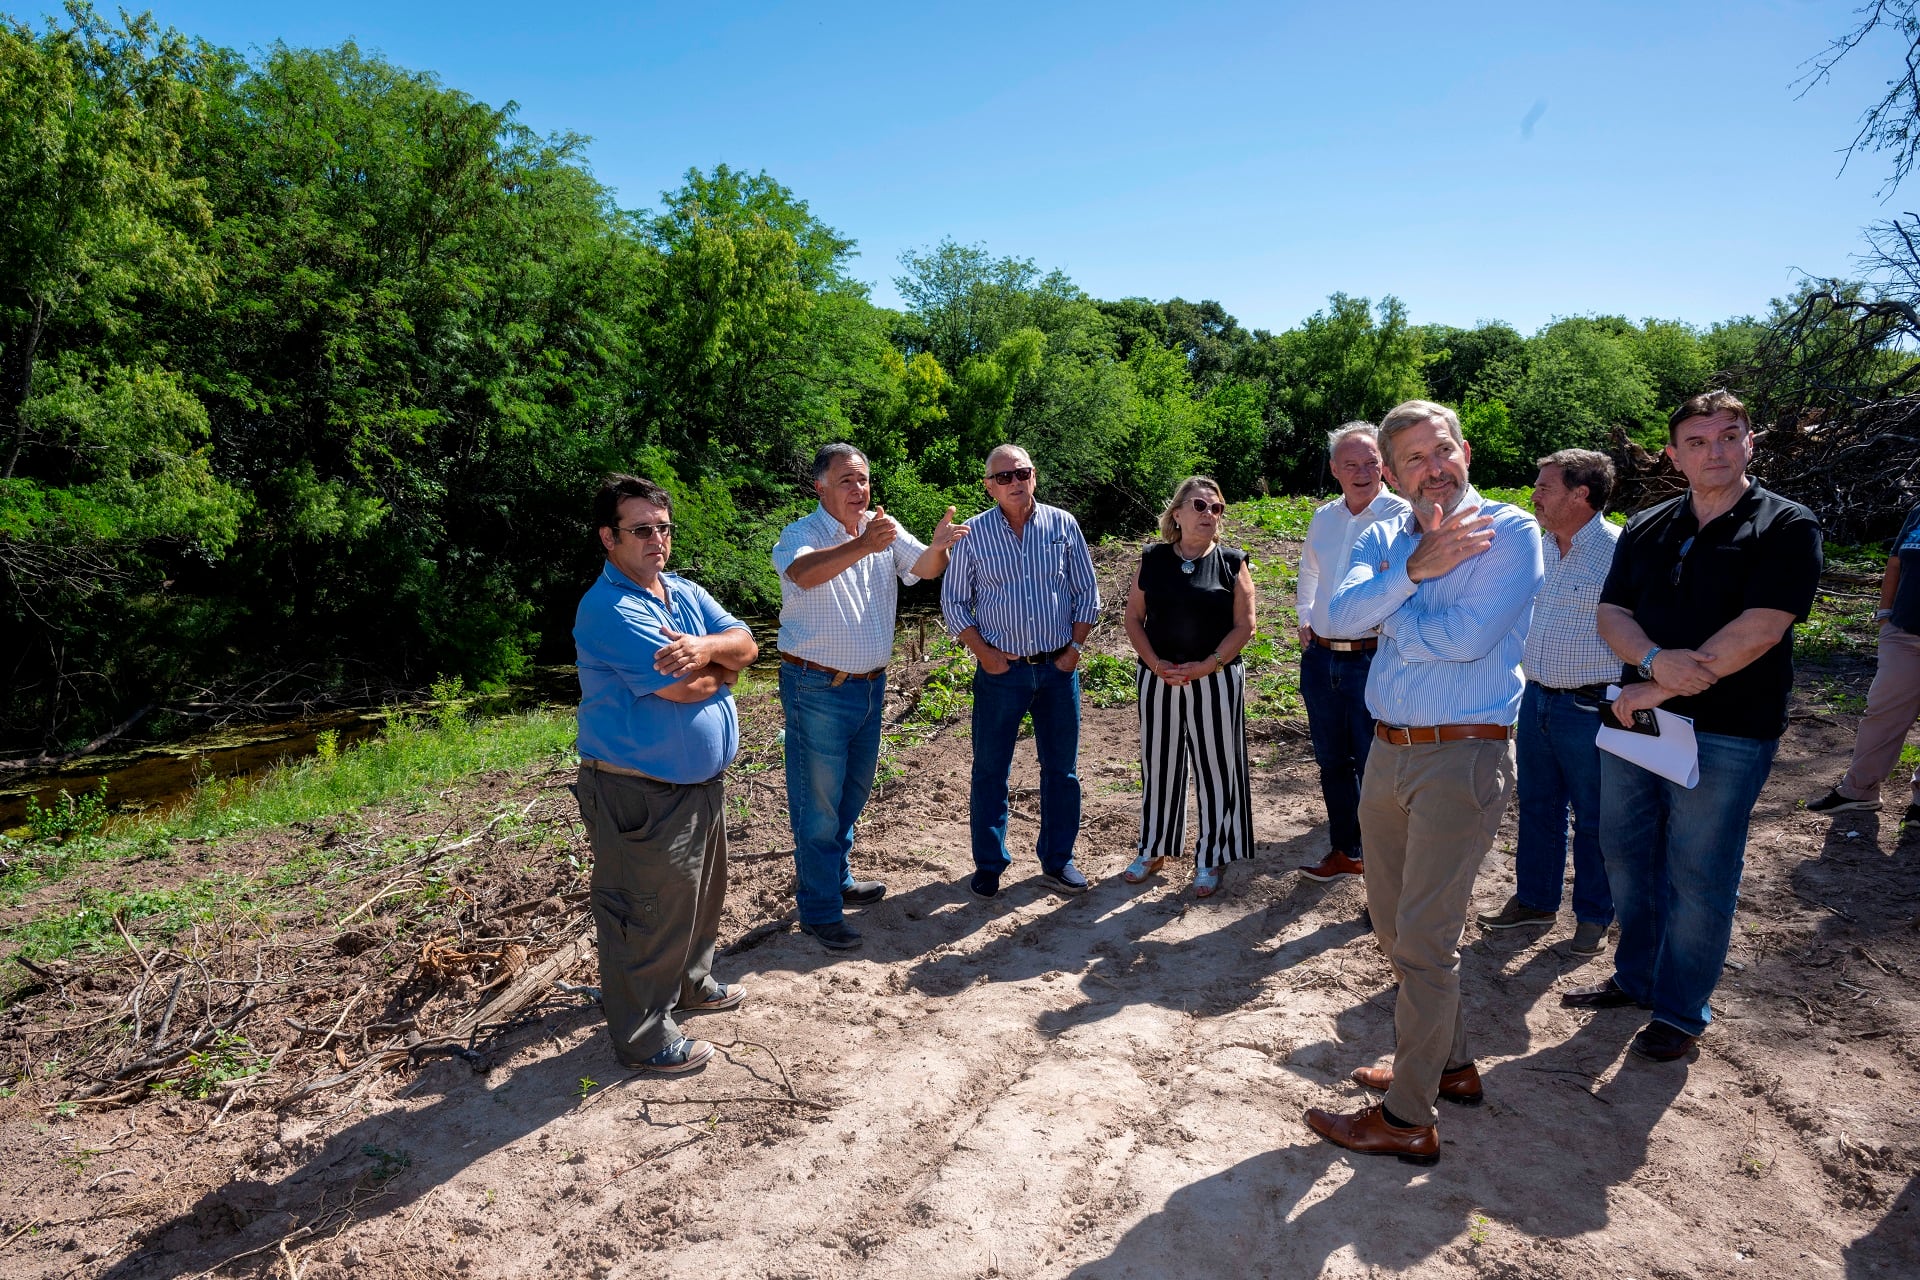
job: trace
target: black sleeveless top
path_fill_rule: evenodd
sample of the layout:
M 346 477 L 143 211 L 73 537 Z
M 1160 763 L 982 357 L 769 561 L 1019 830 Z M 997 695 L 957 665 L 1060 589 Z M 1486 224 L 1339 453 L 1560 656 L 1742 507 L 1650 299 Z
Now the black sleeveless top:
M 1245 551 L 1217 546 L 1191 564 L 1192 573 L 1184 572 L 1186 565 L 1171 543 L 1159 542 L 1145 549 L 1138 578 L 1145 604 L 1144 630 L 1155 655 L 1168 662 L 1197 662 L 1208 658 L 1233 629 L 1233 607 L 1236 578 L 1248 558 Z

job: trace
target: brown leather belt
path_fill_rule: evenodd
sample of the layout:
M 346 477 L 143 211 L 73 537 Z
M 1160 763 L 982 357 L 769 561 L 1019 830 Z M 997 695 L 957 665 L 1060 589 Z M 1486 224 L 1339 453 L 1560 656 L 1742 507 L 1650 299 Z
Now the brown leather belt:
M 1352 640 L 1343 640 L 1326 638 L 1312 632 L 1312 641 L 1318 646 L 1339 652 L 1368 652 L 1376 650 L 1379 642 L 1375 636 Z
M 1434 726 L 1401 727 L 1378 723 L 1375 730 L 1377 739 L 1398 746 L 1423 745 L 1470 740 L 1507 740 L 1513 736 L 1513 727 L 1487 724 L 1450 724 Z
M 847 672 L 795 656 L 782 651 L 780 656 L 784 662 L 799 667 L 828 674 L 834 677 L 832 685 L 836 687 L 848 680 L 873 680 L 884 676 L 887 670 L 886 666 L 863 673 Z

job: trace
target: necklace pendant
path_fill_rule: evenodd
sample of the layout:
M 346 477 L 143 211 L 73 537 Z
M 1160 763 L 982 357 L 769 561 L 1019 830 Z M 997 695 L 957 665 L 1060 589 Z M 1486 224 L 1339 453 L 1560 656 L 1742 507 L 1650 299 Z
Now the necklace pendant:
M 1182 560 L 1182 573 L 1189 575 L 1195 573 L 1195 566 L 1193 561 Z

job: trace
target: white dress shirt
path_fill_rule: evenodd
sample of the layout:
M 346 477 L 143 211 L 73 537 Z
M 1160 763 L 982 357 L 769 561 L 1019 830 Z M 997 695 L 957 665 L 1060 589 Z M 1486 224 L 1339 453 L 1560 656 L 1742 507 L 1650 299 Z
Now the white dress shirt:
M 1597 607 L 1621 530 L 1596 513 L 1572 538 L 1564 558 L 1553 535 L 1542 529 L 1544 580 L 1535 601 L 1532 626 L 1525 647 L 1523 665 L 1527 678 L 1550 688 L 1567 689 L 1620 680 L 1623 664 L 1597 633 Z
M 785 527 L 771 556 L 780 580 L 782 599 L 778 645 L 782 652 L 845 672 L 861 674 L 887 666 L 893 650 L 898 584 L 918 581 L 911 569 L 928 547 L 903 527 L 887 549 L 863 557 L 827 581 L 807 590 L 796 585 L 787 574 L 794 560 L 807 553 L 842 546 L 853 538 L 839 521 L 818 505 L 813 513 Z M 871 514 L 863 515 L 860 527 L 863 532 Z
M 1362 533 L 1374 523 L 1411 511 L 1410 505 L 1383 485 L 1379 494 L 1357 515 L 1348 510 L 1344 494 L 1317 509 L 1311 520 L 1298 573 L 1296 604 L 1298 620 L 1311 626 L 1315 634 L 1330 639 L 1357 639 L 1361 636 L 1345 636 L 1334 630 L 1328 616 L 1327 604 L 1347 574 L 1355 544 Z

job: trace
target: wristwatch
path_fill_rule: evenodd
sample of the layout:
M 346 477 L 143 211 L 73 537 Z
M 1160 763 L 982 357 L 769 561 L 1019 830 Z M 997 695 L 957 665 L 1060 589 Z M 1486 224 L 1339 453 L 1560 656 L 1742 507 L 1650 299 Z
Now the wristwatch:
M 1084 653 L 1084 643 L 1079 641 L 1070 641 L 1069 645 L 1077 653 Z
M 1893 613 L 1892 609 L 1877 609 L 1873 615 L 1873 622 L 1876 624 L 1890 619 Z
M 1654 678 L 1653 663 L 1656 656 L 1663 650 L 1657 645 L 1650 649 L 1640 662 L 1637 669 L 1643 679 L 1651 680 Z

